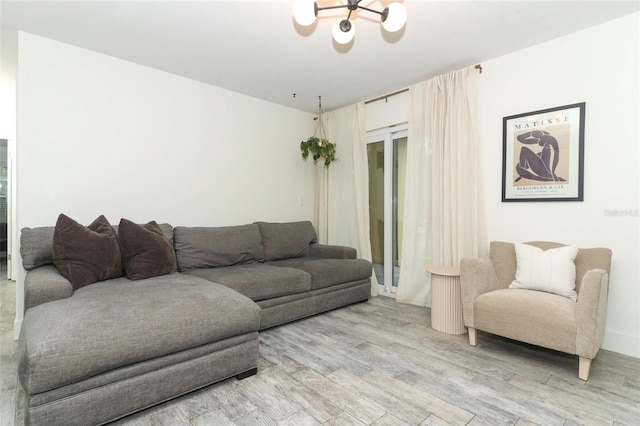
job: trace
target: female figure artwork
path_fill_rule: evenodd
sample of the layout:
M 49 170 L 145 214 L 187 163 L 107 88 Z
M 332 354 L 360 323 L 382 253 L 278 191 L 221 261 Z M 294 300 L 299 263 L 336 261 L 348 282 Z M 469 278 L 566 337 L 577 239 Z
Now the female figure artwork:
M 535 130 L 517 135 L 517 140 L 522 143 L 528 145 L 538 145 L 543 148 L 538 152 L 534 152 L 531 148 L 524 146 L 521 149 L 516 169 L 518 176 L 515 180 L 516 183 L 523 178 L 537 181 L 554 182 L 565 182 L 565 179 L 556 175 L 556 168 L 558 164 L 560 151 L 557 139 L 548 132 L 543 130 Z

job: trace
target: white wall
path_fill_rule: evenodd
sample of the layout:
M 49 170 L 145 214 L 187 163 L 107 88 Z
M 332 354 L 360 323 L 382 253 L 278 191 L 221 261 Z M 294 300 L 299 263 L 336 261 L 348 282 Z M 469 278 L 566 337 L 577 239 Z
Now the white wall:
M 479 122 L 482 145 L 488 233 L 489 239 L 508 241 L 548 240 L 576 244 L 581 247 L 609 246 L 613 251 L 606 336 L 603 347 L 640 358 L 640 277 L 639 176 L 640 60 L 639 14 L 632 15 L 521 51 L 481 63 L 484 71 L 479 80 Z M 586 105 L 585 133 L 584 202 L 529 202 L 501 203 L 502 131 L 502 117 L 585 101 Z M 611 216 L 610 211 L 622 211 L 623 216 Z
M 315 124 L 311 115 L 163 72 L 21 32 L 19 40 L 18 109 L 19 203 L 19 226 L 53 225 L 60 211 L 87 223 L 103 212 L 113 222 L 125 217 L 138 221 L 153 219 L 179 225 L 228 225 L 260 220 L 292 220 L 312 217 L 314 168 L 301 160 L 298 144 L 312 134 Z M 304 206 L 298 206 L 298 195 L 309 200 Z
M 153 220 L 179 225 L 217 226 L 243 224 L 258 220 L 277 221 L 313 220 L 315 194 L 315 167 L 301 159 L 299 143 L 313 133 L 315 126 L 312 115 L 90 51 L 20 32 L 18 47 L 18 218 L 17 228 L 54 225 L 59 213 L 64 213 L 86 225 L 102 213 L 114 224 L 123 217 L 139 222 Z M 18 297 L 21 297 L 21 280 L 18 276 Z

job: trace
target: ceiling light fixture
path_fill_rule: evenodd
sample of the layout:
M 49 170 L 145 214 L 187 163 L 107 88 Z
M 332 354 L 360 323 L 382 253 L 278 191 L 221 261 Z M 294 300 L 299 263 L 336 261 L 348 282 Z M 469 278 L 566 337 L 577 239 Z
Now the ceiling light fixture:
M 360 9 L 375 13 L 380 15 L 383 28 L 389 32 L 395 32 L 401 29 L 405 25 L 407 17 L 406 9 L 402 3 L 391 3 L 380 12 L 360 5 L 362 0 L 347 0 L 347 4 L 332 6 L 320 7 L 316 1 L 312 0 L 295 0 L 293 6 L 293 16 L 296 22 L 303 26 L 309 26 L 315 21 L 319 11 L 332 9 L 347 8 L 349 12 L 346 18 L 336 21 L 333 27 L 332 32 L 334 40 L 338 43 L 343 44 L 349 43 L 353 38 L 355 34 L 355 26 L 350 19 L 353 11 Z

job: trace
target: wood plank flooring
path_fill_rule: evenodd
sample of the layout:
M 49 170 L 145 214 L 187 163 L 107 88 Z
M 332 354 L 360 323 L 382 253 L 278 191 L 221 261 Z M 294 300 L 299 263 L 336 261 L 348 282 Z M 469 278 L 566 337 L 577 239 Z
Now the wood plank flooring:
M 369 301 L 261 332 L 259 370 L 257 375 L 243 380 L 230 379 L 114 422 L 118 426 L 200 425 L 277 425 L 286 426 L 315 425 L 365 425 L 388 426 L 423 425 L 515 425 L 519 426 L 542 425 L 640 425 L 640 359 L 602 350 L 593 362 L 590 380 L 585 383 L 577 378 L 578 361 L 575 357 L 479 333 L 477 348 L 469 346 L 467 335 L 451 336 L 430 329 L 429 309 L 395 303 L 392 299 L 378 297 Z M 15 283 L 3 281 L 0 286 L 0 425 L 23 425 L 22 408 L 25 398 L 16 378 L 16 344 L 12 339 Z

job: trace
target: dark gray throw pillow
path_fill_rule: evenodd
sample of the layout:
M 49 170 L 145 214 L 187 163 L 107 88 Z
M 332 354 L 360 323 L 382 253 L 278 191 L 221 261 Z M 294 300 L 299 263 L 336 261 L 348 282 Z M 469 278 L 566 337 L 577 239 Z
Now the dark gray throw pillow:
M 124 272 L 129 280 L 138 280 L 167 274 L 171 272 L 175 266 L 176 259 L 174 250 L 169 241 L 157 223 L 152 221 L 144 225 L 140 225 L 123 218 L 119 224 L 118 229 Z
M 117 235 L 105 216 L 101 215 L 87 227 L 78 223 L 64 214 L 60 214 L 55 227 L 53 238 L 53 258 L 54 264 L 63 276 L 69 280 L 75 290 L 92 283 L 122 276 L 121 253 Z

